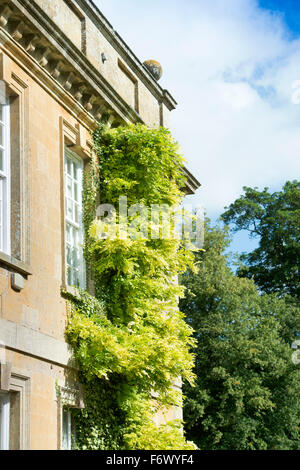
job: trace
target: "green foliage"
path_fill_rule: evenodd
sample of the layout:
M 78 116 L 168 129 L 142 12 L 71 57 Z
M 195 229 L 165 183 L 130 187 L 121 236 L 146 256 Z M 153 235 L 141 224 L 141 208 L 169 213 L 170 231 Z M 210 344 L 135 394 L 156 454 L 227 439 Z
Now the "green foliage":
M 192 384 L 194 379 L 193 368 L 193 355 L 188 350 L 195 345 L 191 330 L 178 307 L 178 297 L 183 296 L 183 289 L 175 281 L 177 275 L 184 272 L 188 266 L 193 270 L 193 256 L 187 243 L 183 243 L 175 238 L 152 240 L 143 233 L 134 239 L 124 237 L 122 221 L 118 212 L 120 196 L 127 196 L 128 204 L 165 204 L 170 207 L 180 205 L 183 195 L 181 189 L 185 181 L 181 170 L 183 161 L 168 130 L 162 128 L 153 130 L 141 125 L 130 125 L 109 130 L 102 126 L 95 133 L 94 140 L 98 161 L 94 161 L 92 169 L 85 179 L 84 214 L 86 233 L 85 251 L 95 285 L 96 299 L 81 291 L 79 300 L 73 300 L 66 333 L 75 353 L 87 391 L 87 405 L 85 410 L 75 412 L 79 431 L 78 444 L 79 448 L 96 449 L 118 448 L 131 449 L 187 449 L 194 445 L 186 442 L 176 423 L 170 423 L 157 427 L 153 422 L 154 413 L 182 403 L 182 395 L 172 386 L 178 376 Z M 117 211 L 116 230 L 117 236 L 110 238 L 102 238 L 103 224 L 93 217 L 100 194 L 102 203 L 113 204 Z M 132 215 L 128 222 L 135 221 Z M 111 419 L 112 427 L 108 428 Z
M 133 433 L 126 436 L 128 447 L 133 450 L 175 450 L 195 450 L 198 448 L 191 442 L 187 442 L 182 434 L 182 423 L 174 421 L 162 425 L 158 427 L 150 419 L 149 422 L 140 428 L 137 433 Z
M 169 132 L 166 128 L 150 129 L 142 125 L 130 125 L 110 130 L 100 127 L 94 137 L 100 163 L 100 185 L 101 203 L 106 203 L 117 205 L 120 195 L 126 195 L 128 199 L 128 205 L 132 205 L 138 202 L 146 205 L 157 204 L 178 205 L 183 195 L 180 188 L 184 187 L 185 179 L 182 170 L 183 159 L 179 152 L 178 146 L 171 137 Z
M 300 276 L 299 272 L 300 260 L 300 181 L 286 182 L 281 192 L 270 193 L 267 188 L 262 191 L 246 187 L 244 188 L 245 194 L 235 201 L 222 216 L 225 223 L 234 224 L 234 231 L 245 230 L 249 231 L 252 236 L 259 238 L 259 247 L 250 253 L 242 256 L 242 260 L 246 264 L 238 270 L 241 277 L 253 278 L 262 291 L 269 293 L 277 292 L 281 295 L 288 294 L 300 299 Z
M 195 387 L 185 386 L 184 392 L 187 397 L 184 408 L 187 436 L 191 439 L 202 449 L 230 449 L 234 450 L 259 449 L 300 449 L 300 385 L 299 366 L 293 365 L 291 345 L 299 333 L 300 323 L 300 310 L 291 298 L 278 299 L 275 294 L 260 296 L 253 281 L 235 276 L 228 266 L 224 250 L 228 245 L 228 232 L 219 228 L 211 228 L 207 221 L 205 239 L 205 253 L 196 255 L 201 262 L 198 274 L 188 273 L 182 277 L 187 290 L 186 296 L 181 302 L 180 308 L 186 313 L 188 323 L 194 328 L 197 345 L 195 350 L 197 379 Z
M 94 379 L 87 382 L 83 373 L 80 379 L 85 386 L 85 409 L 81 410 L 73 410 L 73 414 L 76 424 L 76 448 L 83 450 L 118 450 L 122 449 L 123 443 L 123 436 L 126 431 L 126 415 L 120 408 L 114 399 L 115 395 L 115 386 L 107 381 Z

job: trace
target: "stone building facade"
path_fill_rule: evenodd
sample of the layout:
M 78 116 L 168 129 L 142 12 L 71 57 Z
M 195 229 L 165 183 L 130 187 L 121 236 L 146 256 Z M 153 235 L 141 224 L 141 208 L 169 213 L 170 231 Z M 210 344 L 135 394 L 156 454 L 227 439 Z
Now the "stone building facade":
M 78 282 L 83 285 L 85 276 L 80 245 L 82 234 L 80 218 L 82 182 L 82 174 L 91 157 L 91 132 L 100 118 L 105 114 L 111 127 L 127 122 L 143 122 L 149 126 L 168 126 L 170 113 L 177 104 L 168 91 L 164 90 L 128 47 L 93 3 L 89 0 L 0 0 L 0 449 L 58 449 L 70 447 L 71 418 L 61 403 L 76 407 L 84 406 L 81 391 L 76 379 L 76 366 L 64 336 L 67 313 L 66 302 L 61 293 L 62 288 L 71 289 L 71 285 Z M 198 186 L 198 182 L 188 173 L 188 192 L 192 193 Z

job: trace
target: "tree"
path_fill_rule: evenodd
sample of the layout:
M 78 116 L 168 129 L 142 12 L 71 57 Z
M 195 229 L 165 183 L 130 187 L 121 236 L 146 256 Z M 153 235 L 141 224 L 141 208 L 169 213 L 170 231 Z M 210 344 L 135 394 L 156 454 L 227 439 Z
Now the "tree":
M 195 442 L 201 450 L 230 449 L 236 450 L 255 449 L 300 449 L 300 366 L 293 364 L 291 345 L 300 329 L 300 309 L 287 297 L 280 299 L 275 294 L 260 295 L 253 281 L 235 276 L 228 266 L 228 259 L 223 253 L 229 242 L 228 229 L 212 228 L 206 223 L 205 252 L 197 255 L 200 271 L 196 274 L 189 272 L 184 275 L 182 280 L 186 287 L 186 296 L 181 302 L 181 310 L 185 312 L 189 324 L 194 328 L 197 345 L 194 351 L 196 358 L 195 372 L 197 377 L 195 387 L 185 386 L 184 393 L 187 397 L 184 408 L 184 415 L 187 437 Z
M 238 271 L 238 276 L 253 278 L 262 291 L 268 293 L 277 292 L 281 295 L 290 294 L 300 299 L 300 278 L 299 274 L 300 258 L 300 181 L 293 181 L 285 184 L 281 192 L 270 193 L 266 187 L 262 192 L 255 188 L 244 187 L 245 194 L 231 204 L 222 217 L 225 223 L 234 225 L 233 231 L 246 230 L 250 232 L 251 236 L 259 238 L 259 247 L 248 254 L 244 254 L 240 259 L 246 263 Z

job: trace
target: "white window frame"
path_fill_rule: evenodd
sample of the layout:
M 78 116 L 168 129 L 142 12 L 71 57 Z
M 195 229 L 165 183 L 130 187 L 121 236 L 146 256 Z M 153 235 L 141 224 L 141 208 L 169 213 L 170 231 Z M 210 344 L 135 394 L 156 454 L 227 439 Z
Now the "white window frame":
M 61 430 L 62 428 L 61 437 L 61 449 L 64 450 L 72 450 L 73 446 L 72 425 L 72 414 L 70 409 L 63 407 L 62 410 L 61 417 L 62 415 L 61 422 Z M 67 429 L 67 434 L 66 439 L 64 433 L 65 429 L 64 424 L 64 418 L 67 417 L 67 421 L 66 425 Z
M 83 161 L 79 156 L 66 147 L 65 148 L 65 238 L 66 280 L 66 284 L 75 287 L 86 288 L 86 267 L 83 253 L 84 233 L 82 216 L 83 208 L 82 200 L 83 188 L 83 170 L 84 166 Z M 72 169 L 76 165 L 77 178 L 74 177 L 74 174 L 69 175 L 68 170 L 68 160 L 72 162 Z M 76 250 L 78 255 L 78 269 L 72 263 L 74 250 Z M 74 196 L 74 186 L 76 182 L 79 196 L 79 201 Z M 68 181 L 70 180 L 72 186 L 71 191 L 71 197 L 68 193 Z M 72 207 L 72 217 L 69 216 L 68 209 L 70 203 Z M 71 254 L 71 265 L 68 260 L 68 247 Z M 71 270 L 71 283 L 68 279 L 68 271 Z M 78 285 L 74 282 L 75 272 L 77 275 Z M 76 222 L 75 212 L 77 208 L 78 214 L 78 219 Z M 68 240 L 68 228 L 70 228 Z
M 3 169 L 0 168 L 0 244 L 0 251 L 10 256 L 11 254 L 10 218 L 10 207 L 11 203 L 10 192 L 10 120 L 10 106 L 8 102 L 7 104 L 1 104 L 2 110 L 2 122 L 0 119 L 0 124 L 3 128 L 3 140 L 2 145 L 0 142 L 0 147 L 3 157 Z
M 0 393 L 0 450 L 9 450 L 10 440 L 10 393 Z

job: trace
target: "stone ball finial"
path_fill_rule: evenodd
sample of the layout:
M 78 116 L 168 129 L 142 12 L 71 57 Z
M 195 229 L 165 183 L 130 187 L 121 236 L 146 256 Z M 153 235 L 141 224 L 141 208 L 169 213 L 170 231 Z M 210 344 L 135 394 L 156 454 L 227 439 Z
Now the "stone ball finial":
M 158 62 L 154 60 L 148 60 L 144 62 L 144 65 L 152 75 L 157 81 L 161 78 L 163 74 L 163 70 L 161 64 Z

